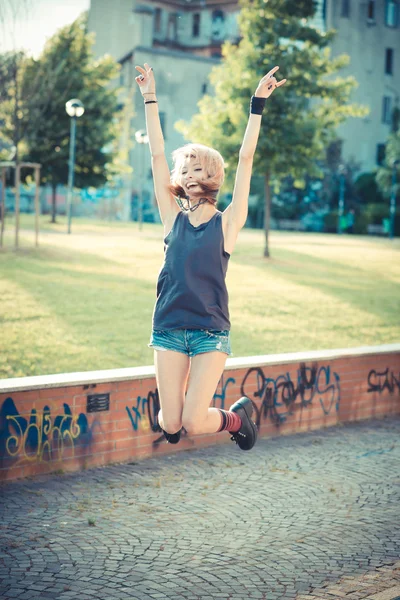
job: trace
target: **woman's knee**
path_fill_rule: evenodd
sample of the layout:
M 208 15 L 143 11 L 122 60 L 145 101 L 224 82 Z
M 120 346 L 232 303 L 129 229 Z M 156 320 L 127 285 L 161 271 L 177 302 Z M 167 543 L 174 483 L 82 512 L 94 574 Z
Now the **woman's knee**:
M 169 415 L 167 414 L 164 416 L 161 409 L 158 414 L 158 421 L 161 428 L 168 433 L 172 434 L 177 432 L 181 429 L 182 425 L 182 419 L 175 415 Z
M 187 415 L 184 413 L 182 417 L 182 424 L 186 431 L 189 436 L 194 435 L 198 435 L 204 432 L 204 428 L 202 420 L 191 415 Z

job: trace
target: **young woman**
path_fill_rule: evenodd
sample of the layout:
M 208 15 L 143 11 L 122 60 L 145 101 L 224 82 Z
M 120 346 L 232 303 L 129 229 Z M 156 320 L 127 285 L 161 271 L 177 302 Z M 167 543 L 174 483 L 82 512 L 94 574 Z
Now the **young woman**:
M 164 229 L 165 260 L 157 281 L 157 297 L 153 314 L 153 326 L 149 346 L 154 348 L 156 376 L 161 408 L 158 419 L 168 443 L 178 443 L 182 425 L 189 435 L 227 431 L 242 450 L 250 450 L 257 440 L 257 428 L 251 418 L 253 409 L 250 398 L 242 397 L 227 411 L 211 407 L 212 399 L 225 366 L 227 356 L 231 354 L 228 296 L 225 280 L 229 259 L 233 251 L 238 234 L 246 222 L 253 157 L 256 148 L 265 101 L 275 89 L 285 84 L 286 78 L 278 83 L 274 75 L 279 67 L 274 67 L 260 81 L 254 95 L 251 99 L 249 120 L 240 152 L 232 201 L 222 214 L 216 207 L 216 197 L 224 179 L 224 162 L 220 153 L 201 144 L 187 144 L 173 152 L 174 168 L 171 175 L 164 151 L 164 142 L 159 118 L 153 69 L 146 62 L 143 67 L 135 67 L 142 74 L 135 78 L 144 99 L 147 130 L 150 146 L 155 192 Z

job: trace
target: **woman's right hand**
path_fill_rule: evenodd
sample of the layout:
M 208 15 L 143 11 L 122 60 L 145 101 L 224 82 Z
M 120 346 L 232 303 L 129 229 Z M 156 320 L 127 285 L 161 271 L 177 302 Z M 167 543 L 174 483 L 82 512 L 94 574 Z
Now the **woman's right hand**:
M 145 69 L 138 66 L 134 67 L 142 74 L 135 78 L 135 80 L 138 84 L 142 95 L 146 94 L 155 93 L 155 80 L 153 70 L 147 63 L 144 63 Z

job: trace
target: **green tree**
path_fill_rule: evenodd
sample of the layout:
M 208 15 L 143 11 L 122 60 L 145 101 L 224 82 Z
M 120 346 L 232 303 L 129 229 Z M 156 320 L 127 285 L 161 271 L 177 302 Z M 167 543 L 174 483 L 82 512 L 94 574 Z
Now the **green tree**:
M 306 174 L 312 177 L 322 177 L 323 173 L 317 163 L 317 159 L 324 159 L 326 146 L 337 138 L 335 131 L 338 125 L 349 117 L 364 117 L 369 111 L 365 106 L 348 103 L 351 92 L 357 83 L 354 77 L 332 77 L 343 67 L 350 63 L 347 54 L 332 58 L 328 45 L 335 36 L 335 29 L 324 33 L 309 25 L 309 21 L 315 11 L 314 0 L 239 0 L 241 8 L 239 19 L 241 39 L 237 46 L 225 41 L 222 50 L 223 60 L 210 72 L 210 81 L 215 89 L 215 96 L 205 96 L 198 102 L 199 110 L 189 125 L 181 120 L 174 126 L 185 138 L 216 147 L 227 160 L 227 177 L 222 191 L 227 191 L 233 184 L 240 148 L 248 118 L 250 97 L 254 92 L 260 79 L 275 65 L 279 65 L 278 78 L 287 78 L 287 83 L 266 101 L 258 144 L 253 163 L 253 173 L 264 176 L 265 200 L 264 224 L 265 232 L 265 245 L 264 256 L 269 256 L 268 238 L 272 187 L 278 193 L 280 179 L 290 173 L 294 178 L 294 186 L 304 188 Z
M 23 102 L 21 96 L 21 89 L 24 65 L 26 60 L 25 52 L 19 51 L 10 51 L 0 55 L 0 160 L 20 162 L 19 150 L 24 134 L 21 119 Z
M 20 126 L 20 117 L 21 113 L 20 98 L 22 71 L 25 59 L 25 51 L 15 50 L 15 44 L 17 24 L 29 17 L 31 6 L 30 0 L 1 0 L 0 5 L 0 36 L 4 40 L 8 37 L 12 39 L 14 49 L 0 54 L 0 160 L 19 162 L 19 146 L 23 136 Z
M 60 29 L 47 43 L 39 59 L 27 58 L 24 63 L 21 90 L 20 128 L 26 143 L 23 159 L 42 163 L 41 181 L 50 183 L 53 191 L 52 221 L 55 222 L 56 214 L 55 198 L 58 184 L 67 184 L 70 128 L 70 119 L 65 110 L 65 102 L 72 98 L 79 98 L 85 106 L 85 114 L 77 120 L 75 183 L 76 187 L 97 186 L 103 184 L 116 169 L 112 164 L 116 156 L 114 145 L 117 134 L 118 89 L 110 84 L 119 72 L 119 65 L 108 55 L 95 61 L 92 51 L 93 36 L 87 33 L 87 12 L 83 14 L 71 24 Z

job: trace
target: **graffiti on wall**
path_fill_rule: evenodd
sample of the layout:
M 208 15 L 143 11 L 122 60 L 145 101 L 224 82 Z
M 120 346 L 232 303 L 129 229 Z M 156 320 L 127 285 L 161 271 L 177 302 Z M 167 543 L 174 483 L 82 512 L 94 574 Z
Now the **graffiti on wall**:
M 225 382 L 224 379 L 224 375 L 222 375 L 220 380 L 216 391 L 213 397 L 212 406 L 219 409 L 224 410 L 225 408 L 226 391 L 229 384 L 235 384 L 235 380 L 233 377 L 229 377 Z
M 392 396 L 397 389 L 400 393 L 400 372 L 397 378 L 392 370 L 390 373 L 388 366 L 383 372 L 378 372 L 373 369 L 369 371 L 368 376 L 368 386 L 367 393 L 376 392 L 380 393 L 387 389 Z
M 126 406 L 126 410 L 134 431 L 138 431 L 139 427 L 146 432 L 152 431 L 160 433 L 161 429 L 158 423 L 158 413 L 160 409 L 160 404 L 159 399 L 158 390 L 156 387 L 155 391 L 150 390 L 147 395 L 147 397 L 138 396 L 136 399 L 136 406 Z
M 13 457 L 18 458 L 18 462 L 23 461 L 61 461 L 66 453 L 73 456 L 76 445 L 90 443 L 92 434 L 85 414 L 73 415 L 67 402 L 63 404 L 64 409 L 62 413 L 52 417 L 50 407 L 45 406 L 41 414 L 36 408 L 32 408 L 28 419 L 19 413 L 12 397 L 8 397 L 3 403 L 0 410 L 0 458 L 7 457 Z
M 249 368 L 241 384 L 241 394 L 249 397 L 253 401 L 254 409 L 254 417 L 257 427 L 260 427 L 261 421 L 268 418 L 277 426 L 286 421 L 288 417 L 298 410 L 303 410 L 315 402 L 319 403 L 324 415 L 330 414 L 332 410 L 338 412 L 340 400 L 340 378 L 337 372 L 332 371 L 330 366 L 319 366 L 315 363 L 308 367 L 302 362 L 297 371 L 297 381 L 292 381 L 289 373 L 279 375 L 276 379 L 266 376 L 261 367 Z
M 279 425 L 297 410 L 301 410 L 309 406 L 314 402 L 318 402 L 324 415 L 328 415 L 333 411 L 338 412 L 340 400 L 340 378 L 337 372 L 332 371 L 330 366 L 319 366 L 314 362 L 310 368 L 302 362 L 297 371 L 297 381 L 293 382 L 289 373 L 279 375 L 276 379 L 267 377 L 261 367 L 249 368 L 241 384 L 241 395 L 249 397 L 253 402 L 256 425 L 260 427 L 261 421 L 269 418 L 274 424 Z M 134 432 L 138 431 L 139 427 L 144 431 L 161 432 L 158 422 L 158 414 L 160 407 L 158 388 L 153 391 L 149 391 L 147 397 L 138 396 L 134 406 L 126 407 Z M 224 409 L 229 385 L 235 385 L 235 380 L 232 376 L 226 379 L 223 374 L 212 399 L 212 406 Z M 161 436 L 154 442 L 155 446 L 166 438 Z
M 4 459 L 15 458 L 18 462 L 25 461 L 57 461 L 73 456 L 77 445 L 89 446 L 93 441 L 93 427 L 100 422 L 93 421 L 90 426 L 85 413 L 74 414 L 67 403 L 53 411 L 47 405 L 40 411 L 33 406 L 27 414 L 20 414 L 12 397 L 7 397 L 0 408 L 0 466 Z M 252 400 L 254 408 L 253 417 L 258 427 L 268 419 L 277 426 L 285 422 L 296 412 L 305 410 L 312 405 L 317 405 L 325 416 L 339 411 L 341 397 L 340 376 L 328 365 L 319 365 L 313 362 L 310 367 L 301 362 L 297 369 L 271 377 L 260 367 L 249 368 L 240 384 L 240 396 L 247 396 Z M 144 396 L 137 396 L 133 404 L 125 407 L 134 433 L 161 433 L 158 418 L 160 403 L 158 388 L 153 388 Z M 372 368 L 368 374 L 368 393 L 379 392 L 400 393 L 400 376 L 388 367 L 380 372 Z M 236 385 L 236 379 L 222 374 L 210 406 L 226 410 L 227 398 L 231 387 Z M 166 440 L 162 434 L 152 442 L 155 447 Z M 183 428 L 182 437 L 188 435 Z
M 134 432 L 137 432 L 139 429 L 145 432 L 161 432 L 161 428 L 158 421 L 158 414 L 161 407 L 159 397 L 158 389 L 148 391 L 147 397 L 139 396 L 136 398 L 135 405 L 125 407 Z M 235 379 L 230 377 L 225 381 L 224 375 L 222 375 L 212 400 L 212 406 L 217 407 L 223 409 L 225 404 L 226 395 L 228 384 L 235 384 Z M 161 442 L 165 441 L 163 433 L 160 437 L 154 440 L 153 445 L 157 446 Z M 182 436 L 188 435 L 183 428 Z

